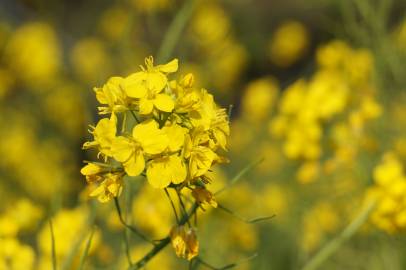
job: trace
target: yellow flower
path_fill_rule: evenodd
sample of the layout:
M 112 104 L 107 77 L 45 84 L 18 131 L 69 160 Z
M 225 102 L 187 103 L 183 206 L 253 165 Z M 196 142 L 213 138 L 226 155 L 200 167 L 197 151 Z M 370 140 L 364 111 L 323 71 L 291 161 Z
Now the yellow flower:
M 186 167 L 184 163 L 180 157 L 175 155 L 171 155 L 167 156 L 156 158 L 149 162 L 148 167 L 146 172 L 148 181 L 153 187 L 158 188 L 163 188 L 167 187 L 170 183 L 177 184 L 182 183 L 186 179 L 187 173 Z
M 196 111 L 199 107 L 201 98 L 201 95 L 199 90 L 193 87 L 194 81 L 195 80 L 193 74 L 189 73 L 183 77 L 179 82 L 175 81 L 171 81 L 170 84 L 171 89 L 176 95 L 175 111 L 178 113 L 187 113 L 192 111 Z
M 101 119 L 93 129 L 93 131 L 89 131 L 94 135 L 94 141 L 84 143 L 83 149 L 89 149 L 87 148 L 97 147 L 101 154 L 105 155 L 106 158 L 112 156 L 111 147 L 116 135 L 116 131 L 117 119 L 115 115 L 116 114 L 112 114 L 110 119 L 106 118 Z
M 278 92 L 278 85 L 274 78 L 268 77 L 258 79 L 248 84 L 245 90 L 244 95 L 242 99 L 242 108 L 244 115 L 244 117 L 255 122 L 261 121 L 265 119 L 265 117 L 269 116 L 273 108 L 272 107 L 276 99 Z
M 48 82 L 54 78 L 58 71 L 61 65 L 61 52 L 57 36 L 51 25 L 39 22 L 34 22 L 25 24 L 15 30 L 6 45 L 4 52 L 5 59 L 12 70 L 28 84 L 37 86 L 40 83 Z M 39 90 L 46 89 L 43 87 L 38 87 Z
M 178 60 L 175 59 L 164 65 L 153 66 L 153 57 L 150 57 L 145 59 L 146 68 L 142 67 L 142 71 L 130 75 L 124 79 L 123 87 L 128 96 L 134 98 L 139 99 L 139 110 L 140 114 L 149 114 L 153 112 L 154 107 L 161 111 L 167 112 L 171 112 L 175 105 L 174 101 L 170 95 L 162 92 L 167 85 L 168 81 L 166 74 L 176 72 L 178 68 Z
M 112 62 L 109 57 L 109 53 L 105 44 L 102 40 L 94 37 L 87 37 L 77 42 L 72 49 L 70 55 L 70 60 L 72 64 L 74 70 L 81 79 L 85 81 L 97 82 L 106 77 L 107 77 L 111 70 Z
M 173 124 L 163 127 L 162 129 L 166 134 L 169 140 L 168 148 L 170 152 L 175 152 L 181 149 L 181 148 L 184 144 L 185 138 L 185 134 L 189 131 L 185 128 L 184 128 L 177 124 Z
M 97 197 L 100 202 L 105 203 L 116 197 L 117 197 L 121 194 L 122 190 L 123 182 L 122 177 L 124 176 L 120 173 L 108 173 L 103 176 L 103 179 L 96 188 L 92 190 L 89 196 L 93 197 Z
M 154 120 L 150 119 L 139 124 L 134 127 L 132 133 L 132 137 L 119 136 L 115 138 L 112 147 L 113 156 L 117 161 L 122 162 L 126 172 L 131 176 L 136 176 L 142 173 L 145 167 L 145 161 L 144 154 L 154 155 L 162 153 L 168 146 L 168 138 L 163 130 L 159 129 L 158 123 Z
M 87 182 L 93 186 L 97 187 L 93 188 L 89 195 L 91 197 L 97 197 L 100 202 L 104 203 L 110 201 L 112 198 L 117 197 L 121 194 L 123 184 L 123 180 L 122 180 L 124 173 L 118 171 L 113 173 L 108 170 L 105 170 L 101 167 L 93 163 L 89 163 L 81 169 L 81 174 L 86 176 Z
M 203 204 L 208 204 L 215 208 L 217 208 L 218 205 L 216 200 L 215 199 L 213 194 L 205 188 L 199 187 L 195 187 L 192 192 L 192 196 L 195 198 L 196 202 L 200 204 L 200 206 Z
M 201 129 L 198 129 L 193 132 L 192 137 L 188 134 L 186 136 L 184 151 L 184 157 L 189 159 L 189 170 L 191 179 L 203 175 L 209 170 L 213 163 L 217 158 L 217 154 L 208 147 L 204 145 L 208 143 L 209 139 L 208 134 L 203 132 Z
M 309 45 L 309 34 L 307 30 L 303 24 L 299 22 L 295 21 L 288 21 L 283 24 L 277 28 L 270 42 L 269 47 L 270 57 L 272 62 L 277 65 L 281 67 L 287 67 L 295 62 L 306 53 Z
M 184 259 L 190 260 L 198 255 L 199 247 L 199 243 L 195 231 L 191 228 L 187 230 L 184 226 L 176 226 L 172 228 L 170 233 L 171 241 L 172 245 L 175 250 L 176 255 L 181 258 L 186 258 Z
M 121 85 L 124 79 L 120 77 L 112 77 L 101 88 L 94 88 L 96 95 L 97 100 L 102 104 L 108 107 L 99 107 L 100 114 L 104 114 L 114 112 L 122 112 L 128 109 L 126 101 L 127 97 L 124 91 L 122 90 Z
M 86 165 L 80 171 L 82 175 L 89 176 L 95 175 L 102 171 L 102 168 L 96 164 L 90 163 Z

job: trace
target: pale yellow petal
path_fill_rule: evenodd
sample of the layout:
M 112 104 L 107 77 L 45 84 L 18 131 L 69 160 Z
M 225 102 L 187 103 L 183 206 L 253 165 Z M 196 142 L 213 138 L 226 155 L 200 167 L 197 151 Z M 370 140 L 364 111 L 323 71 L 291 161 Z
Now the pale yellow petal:
M 167 148 L 169 140 L 167 136 L 163 130 L 159 129 L 158 123 L 154 120 L 150 119 L 139 124 L 134 127 L 133 132 L 133 136 L 136 141 L 140 143 L 144 151 L 149 154 L 158 154 L 163 152 Z
M 185 139 L 185 134 L 186 134 L 188 130 L 176 124 L 174 124 L 170 126 L 166 126 L 162 129 L 167 135 L 169 140 L 169 144 L 168 146 L 170 151 L 178 151 L 184 145 Z
M 170 176 L 169 175 L 165 173 L 164 166 L 164 162 L 158 162 L 154 160 L 148 165 L 146 173 L 147 175 L 148 182 L 155 188 L 164 188 L 168 186 L 171 182 Z
M 154 100 L 153 100 L 155 107 L 161 111 L 167 112 L 171 112 L 174 108 L 175 103 L 171 97 L 165 94 L 157 94 Z
M 177 184 L 181 183 L 185 180 L 187 175 L 187 171 L 185 166 L 182 160 L 179 156 L 175 156 L 173 155 L 169 157 L 169 160 L 165 167 L 166 171 L 167 174 L 170 175 L 171 181 L 172 183 Z
M 112 144 L 111 151 L 115 159 L 120 162 L 124 162 L 128 160 L 134 151 L 134 146 L 130 139 L 127 138 L 122 136 L 117 136 L 114 140 Z
M 147 93 L 147 89 L 145 83 L 146 76 L 145 72 L 137 72 L 127 77 L 123 80 L 121 84 L 124 90 L 129 97 L 138 98 L 142 98 L 143 96 L 144 98 Z
M 172 73 L 177 71 L 178 69 L 178 59 L 174 59 L 167 64 L 161 65 L 156 66 L 157 69 L 162 72 L 167 73 Z
M 86 165 L 80 170 L 81 174 L 86 176 L 91 175 L 93 175 L 99 173 L 101 171 L 101 167 L 97 165 L 90 163 Z
M 136 176 L 140 175 L 143 171 L 145 167 L 145 161 L 142 151 L 138 151 L 131 156 L 131 157 L 127 162 L 123 164 L 126 172 L 129 176 Z
M 139 104 L 139 112 L 144 115 L 152 113 L 154 104 L 153 105 L 153 101 L 147 98 L 141 98 Z
M 159 72 L 153 72 L 148 72 L 147 74 L 145 83 L 148 90 L 153 91 L 153 93 L 158 93 L 163 90 L 167 83 L 167 77 L 163 74 Z

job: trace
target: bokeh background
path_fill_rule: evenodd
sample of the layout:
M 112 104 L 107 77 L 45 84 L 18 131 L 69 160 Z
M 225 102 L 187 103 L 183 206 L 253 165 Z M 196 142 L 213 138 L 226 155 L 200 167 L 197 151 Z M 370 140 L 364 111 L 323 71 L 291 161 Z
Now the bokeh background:
M 377 206 L 357 232 L 323 263 L 320 269 L 406 269 L 406 240 L 403 233 L 406 228 L 406 175 L 403 169 L 406 159 L 406 2 L 401 0 L 272 0 L 202 0 L 196 2 L 171 56 L 179 59 L 182 74 L 193 72 L 198 85 L 213 92 L 219 104 L 227 108 L 232 103 L 229 154 L 230 163 L 212 172 L 214 190 L 221 188 L 244 167 L 259 160 L 264 159 L 230 189 L 218 196 L 217 200 L 233 211 L 234 216 L 216 208 L 202 211 L 199 225 L 200 255 L 216 267 L 239 261 L 235 269 L 301 269 L 330 239 L 336 239 L 343 229 L 355 219 L 370 197 L 378 200 Z M 122 225 L 118 221 L 113 203 L 102 204 L 88 198 L 85 179 L 79 172 L 84 160 L 90 159 L 80 147 L 89 138 L 88 127 L 99 119 L 93 87 L 100 86 L 112 75 L 125 76 L 138 70 L 147 55 L 156 56 L 170 24 L 185 2 L 180 0 L 1 0 L 0 8 L 0 269 L 52 269 L 51 238 L 48 220 L 53 219 L 58 269 L 76 269 L 91 230 L 96 227 L 85 269 L 127 269 Z M 169 204 L 162 191 L 153 189 L 142 179 L 128 179 L 129 184 L 122 196 L 126 217 L 154 239 L 165 238 L 174 221 Z M 168 248 L 150 262 L 146 269 L 187 269 L 187 263 L 177 258 L 172 249 Z M 130 255 L 135 262 L 150 248 L 135 236 L 128 236 L 131 243 Z M 275 214 L 273 219 L 257 224 L 249 224 L 243 220 Z M 241 262 L 257 252 L 257 258 Z

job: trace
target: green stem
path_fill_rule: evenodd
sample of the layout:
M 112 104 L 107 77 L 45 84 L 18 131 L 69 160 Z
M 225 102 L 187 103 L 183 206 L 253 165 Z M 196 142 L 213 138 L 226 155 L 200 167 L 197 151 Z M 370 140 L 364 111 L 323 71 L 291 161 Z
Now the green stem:
M 80 262 L 79 265 L 78 270 L 83 270 L 84 268 L 85 262 L 89 252 L 91 245 L 91 244 L 95 230 L 94 226 L 93 228 L 88 239 L 85 249 L 83 253 L 80 258 Z
M 150 252 L 149 252 L 141 259 L 136 263 L 128 268 L 128 270 L 134 270 L 139 269 L 145 266 L 148 262 L 150 260 L 164 248 L 169 244 L 171 240 L 169 236 L 162 240 L 152 248 Z M 179 223 L 179 225 L 183 225 L 188 222 L 191 216 L 195 213 L 198 208 L 198 204 L 195 203 L 190 209 L 188 213 L 188 214 L 183 216 Z
M 51 269 L 56 270 L 57 268 L 56 250 L 55 243 L 55 239 L 53 225 L 51 218 L 49 221 L 50 232 L 51 234 L 51 238 L 52 256 L 52 264 L 53 268 Z
M 132 232 L 138 236 L 145 241 L 150 243 L 153 244 L 155 243 L 149 239 L 140 232 L 139 230 L 132 226 L 127 224 L 124 219 L 122 215 L 121 207 L 120 206 L 117 197 L 114 198 L 115 205 L 119 218 L 120 221 L 124 227 L 129 229 Z
M 164 190 L 168 199 L 169 199 L 171 205 L 173 210 L 174 214 L 177 224 L 179 224 L 179 218 L 177 214 L 177 212 L 174 204 L 166 187 Z
M 368 219 L 370 214 L 373 210 L 377 202 L 373 201 L 367 205 L 364 209 L 338 236 L 333 239 L 322 248 L 301 270 L 313 270 L 317 269 L 333 254 L 348 240 L 349 240 Z
M 187 22 L 191 16 L 193 12 L 197 0 L 187 0 L 171 23 L 165 35 L 161 45 L 157 54 L 157 62 L 164 62 L 168 60 L 172 53 L 185 27 Z

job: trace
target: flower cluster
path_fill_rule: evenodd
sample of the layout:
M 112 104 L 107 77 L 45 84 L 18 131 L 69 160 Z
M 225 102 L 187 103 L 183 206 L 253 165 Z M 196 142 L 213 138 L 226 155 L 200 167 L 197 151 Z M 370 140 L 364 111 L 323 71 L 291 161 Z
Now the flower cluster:
M 370 188 L 367 194 L 370 199 L 372 198 L 377 200 L 377 204 L 375 209 L 371 216 L 371 220 L 374 225 L 383 230 L 390 233 L 394 233 L 406 229 L 406 178 L 403 165 L 397 156 L 393 153 L 386 153 L 383 158 L 382 162 L 374 168 L 374 177 L 375 185 Z
M 99 108 L 100 114 L 110 114 L 110 118 L 103 118 L 91 129 L 94 139 L 82 145 L 84 149 L 96 148 L 104 163 L 88 163 L 81 171 L 89 183 L 97 186 L 89 195 L 96 196 L 102 203 L 120 195 L 123 183 L 122 179 L 124 175 L 132 176 L 145 175 L 151 186 L 158 188 L 165 188 L 169 186 L 203 188 L 210 180 L 206 174 L 214 164 L 227 161 L 219 152 L 226 151 L 227 137 L 229 133 L 229 126 L 226 111 L 217 106 L 212 95 L 207 90 L 194 87 L 194 78 L 192 74 L 188 74 L 177 80 L 169 80 L 168 75 L 177 71 L 178 67 L 178 59 L 173 60 L 167 64 L 154 66 L 152 57 L 145 58 L 145 67 L 141 67 L 141 71 L 132 74 L 124 78 L 120 77 L 111 77 L 102 88 L 95 88 L 96 96 L 101 105 Z M 128 129 L 128 115 L 133 116 L 136 122 L 134 126 Z M 118 126 L 122 127 L 119 132 Z

